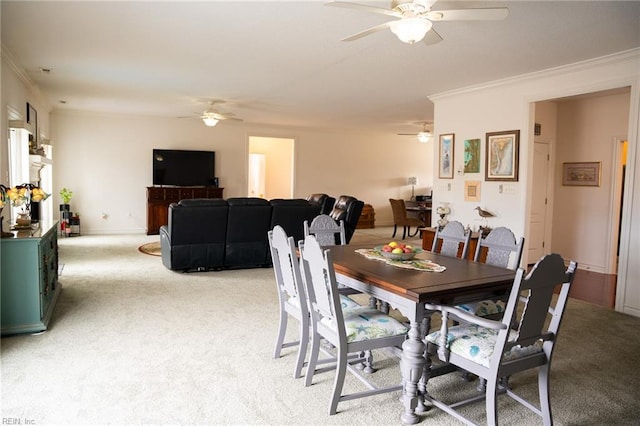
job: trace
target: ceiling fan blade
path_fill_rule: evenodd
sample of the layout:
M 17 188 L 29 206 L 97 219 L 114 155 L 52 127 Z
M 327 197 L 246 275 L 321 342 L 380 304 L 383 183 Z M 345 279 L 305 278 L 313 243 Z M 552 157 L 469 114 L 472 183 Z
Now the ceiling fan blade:
M 214 113 L 213 115 L 215 119 L 220 120 L 226 120 L 243 121 L 242 119 L 234 117 L 234 114 L 232 113 L 227 113 L 223 114 L 219 113 Z
M 429 45 L 433 45 L 438 43 L 442 41 L 443 39 L 437 31 L 432 27 L 426 34 L 422 41 L 423 41 L 424 44 Z
M 332 1 L 334 2 L 325 3 L 326 6 L 331 6 L 348 8 L 361 10 L 374 13 L 382 14 L 394 17 L 401 18 L 402 14 L 398 12 L 389 9 L 385 9 L 376 7 L 353 3 L 338 1 Z
M 430 20 L 435 22 L 438 21 L 469 20 L 501 20 L 506 18 L 509 14 L 509 9 L 505 7 L 500 8 L 478 8 L 470 9 L 448 10 L 443 10 L 431 11 L 426 14 L 426 17 Z
M 416 136 L 419 134 L 415 133 L 408 134 L 406 133 L 399 133 L 396 135 L 405 136 Z
M 390 22 L 387 22 L 360 32 L 347 37 L 342 39 L 342 41 L 352 41 L 356 40 L 373 33 L 379 31 L 389 28 Z

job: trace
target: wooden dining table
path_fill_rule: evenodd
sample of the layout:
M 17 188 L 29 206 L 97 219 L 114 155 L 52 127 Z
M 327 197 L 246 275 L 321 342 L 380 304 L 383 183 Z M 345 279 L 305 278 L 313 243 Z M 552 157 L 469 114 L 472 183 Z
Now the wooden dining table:
M 401 268 L 380 260 L 369 259 L 355 250 L 376 247 L 370 243 L 365 245 L 355 245 L 333 246 L 330 251 L 338 283 L 343 284 L 385 302 L 402 313 L 410 322 L 408 337 L 403 344 L 400 366 L 404 384 L 402 401 L 404 406 L 401 419 L 404 424 L 414 424 L 420 421 L 419 414 L 426 410 L 421 395 L 425 392 L 430 370 L 430 363 L 425 355 L 424 335 L 428 331 L 430 312 L 425 309 L 425 303 L 456 304 L 502 295 L 511 288 L 515 275 L 515 271 L 468 260 L 449 257 L 426 251 L 419 254 L 415 258 L 429 260 L 447 268 L 441 272 L 433 272 L 420 270 Z

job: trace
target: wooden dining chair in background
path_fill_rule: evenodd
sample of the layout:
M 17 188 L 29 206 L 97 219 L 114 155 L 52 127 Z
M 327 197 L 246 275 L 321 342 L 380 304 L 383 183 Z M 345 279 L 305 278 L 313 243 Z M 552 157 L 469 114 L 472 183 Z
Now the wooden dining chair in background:
M 421 227 L 425 226 L 421 219 L 408 216 L 405 202 L 401 199 L 389 199 L 392 210 L 394 222 L 394 228 L 392 238 L 395 238 L 398 226 L 402 226 L 403 230 L 402 240 L 408 236 L 413 237 L 417 235 Z M 411 227 L 416 226 L 415 232 L 411 235 Z

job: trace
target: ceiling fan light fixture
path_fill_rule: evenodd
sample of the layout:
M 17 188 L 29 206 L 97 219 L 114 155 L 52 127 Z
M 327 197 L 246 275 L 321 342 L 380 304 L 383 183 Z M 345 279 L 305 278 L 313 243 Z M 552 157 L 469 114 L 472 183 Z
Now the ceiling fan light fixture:
M 205 113 L 205 114 L 202 119 L 206 126 L 212 127 L 216 125 L 217 124 L 219 120 L 212 114 Z
M 419 132 L 417 135 L 418 140 L 422 143 L 428 143 L 432 136 L 430 132 L 426 131 L 422 131 L 424 132 Z
M 399 20 L 393 21 L 389 24 L 391 31 L 402 41 L 409 44 L 413 44 L 423 39 L 428 31 L 431 29 L 432 25 L 431 21 L 418 17 L 412 17 L 410 18 L 404 18 Z

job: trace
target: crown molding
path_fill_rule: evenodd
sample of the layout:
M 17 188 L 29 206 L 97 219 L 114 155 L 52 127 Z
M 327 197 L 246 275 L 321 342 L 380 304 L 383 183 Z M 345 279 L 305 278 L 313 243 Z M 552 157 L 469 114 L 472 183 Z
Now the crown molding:
M 16 74 L 21 81 L 36 100 L 45 105 L 47 109 L 51 109 L 51 105 L 48 99 L 43 94 L 39 87 L 31 79 L 24 68 L 20 66 L 11 52 L 2 42 L 0 42 L 1 50 L 2 62 L 7 64 Z
M 433 101 L 472 92 L 499 87 L 511 84 L 527 82 L 541 78 L 545 78 L 587 70 L 613 64 L 633 61 L 640 64 L 640 48 L 635 48 L 570 64 L 516 76 L 452 90 L 427 96 L 429 100 Z M 640 66 L 638 66 L 638 72 L 640 75 Z

